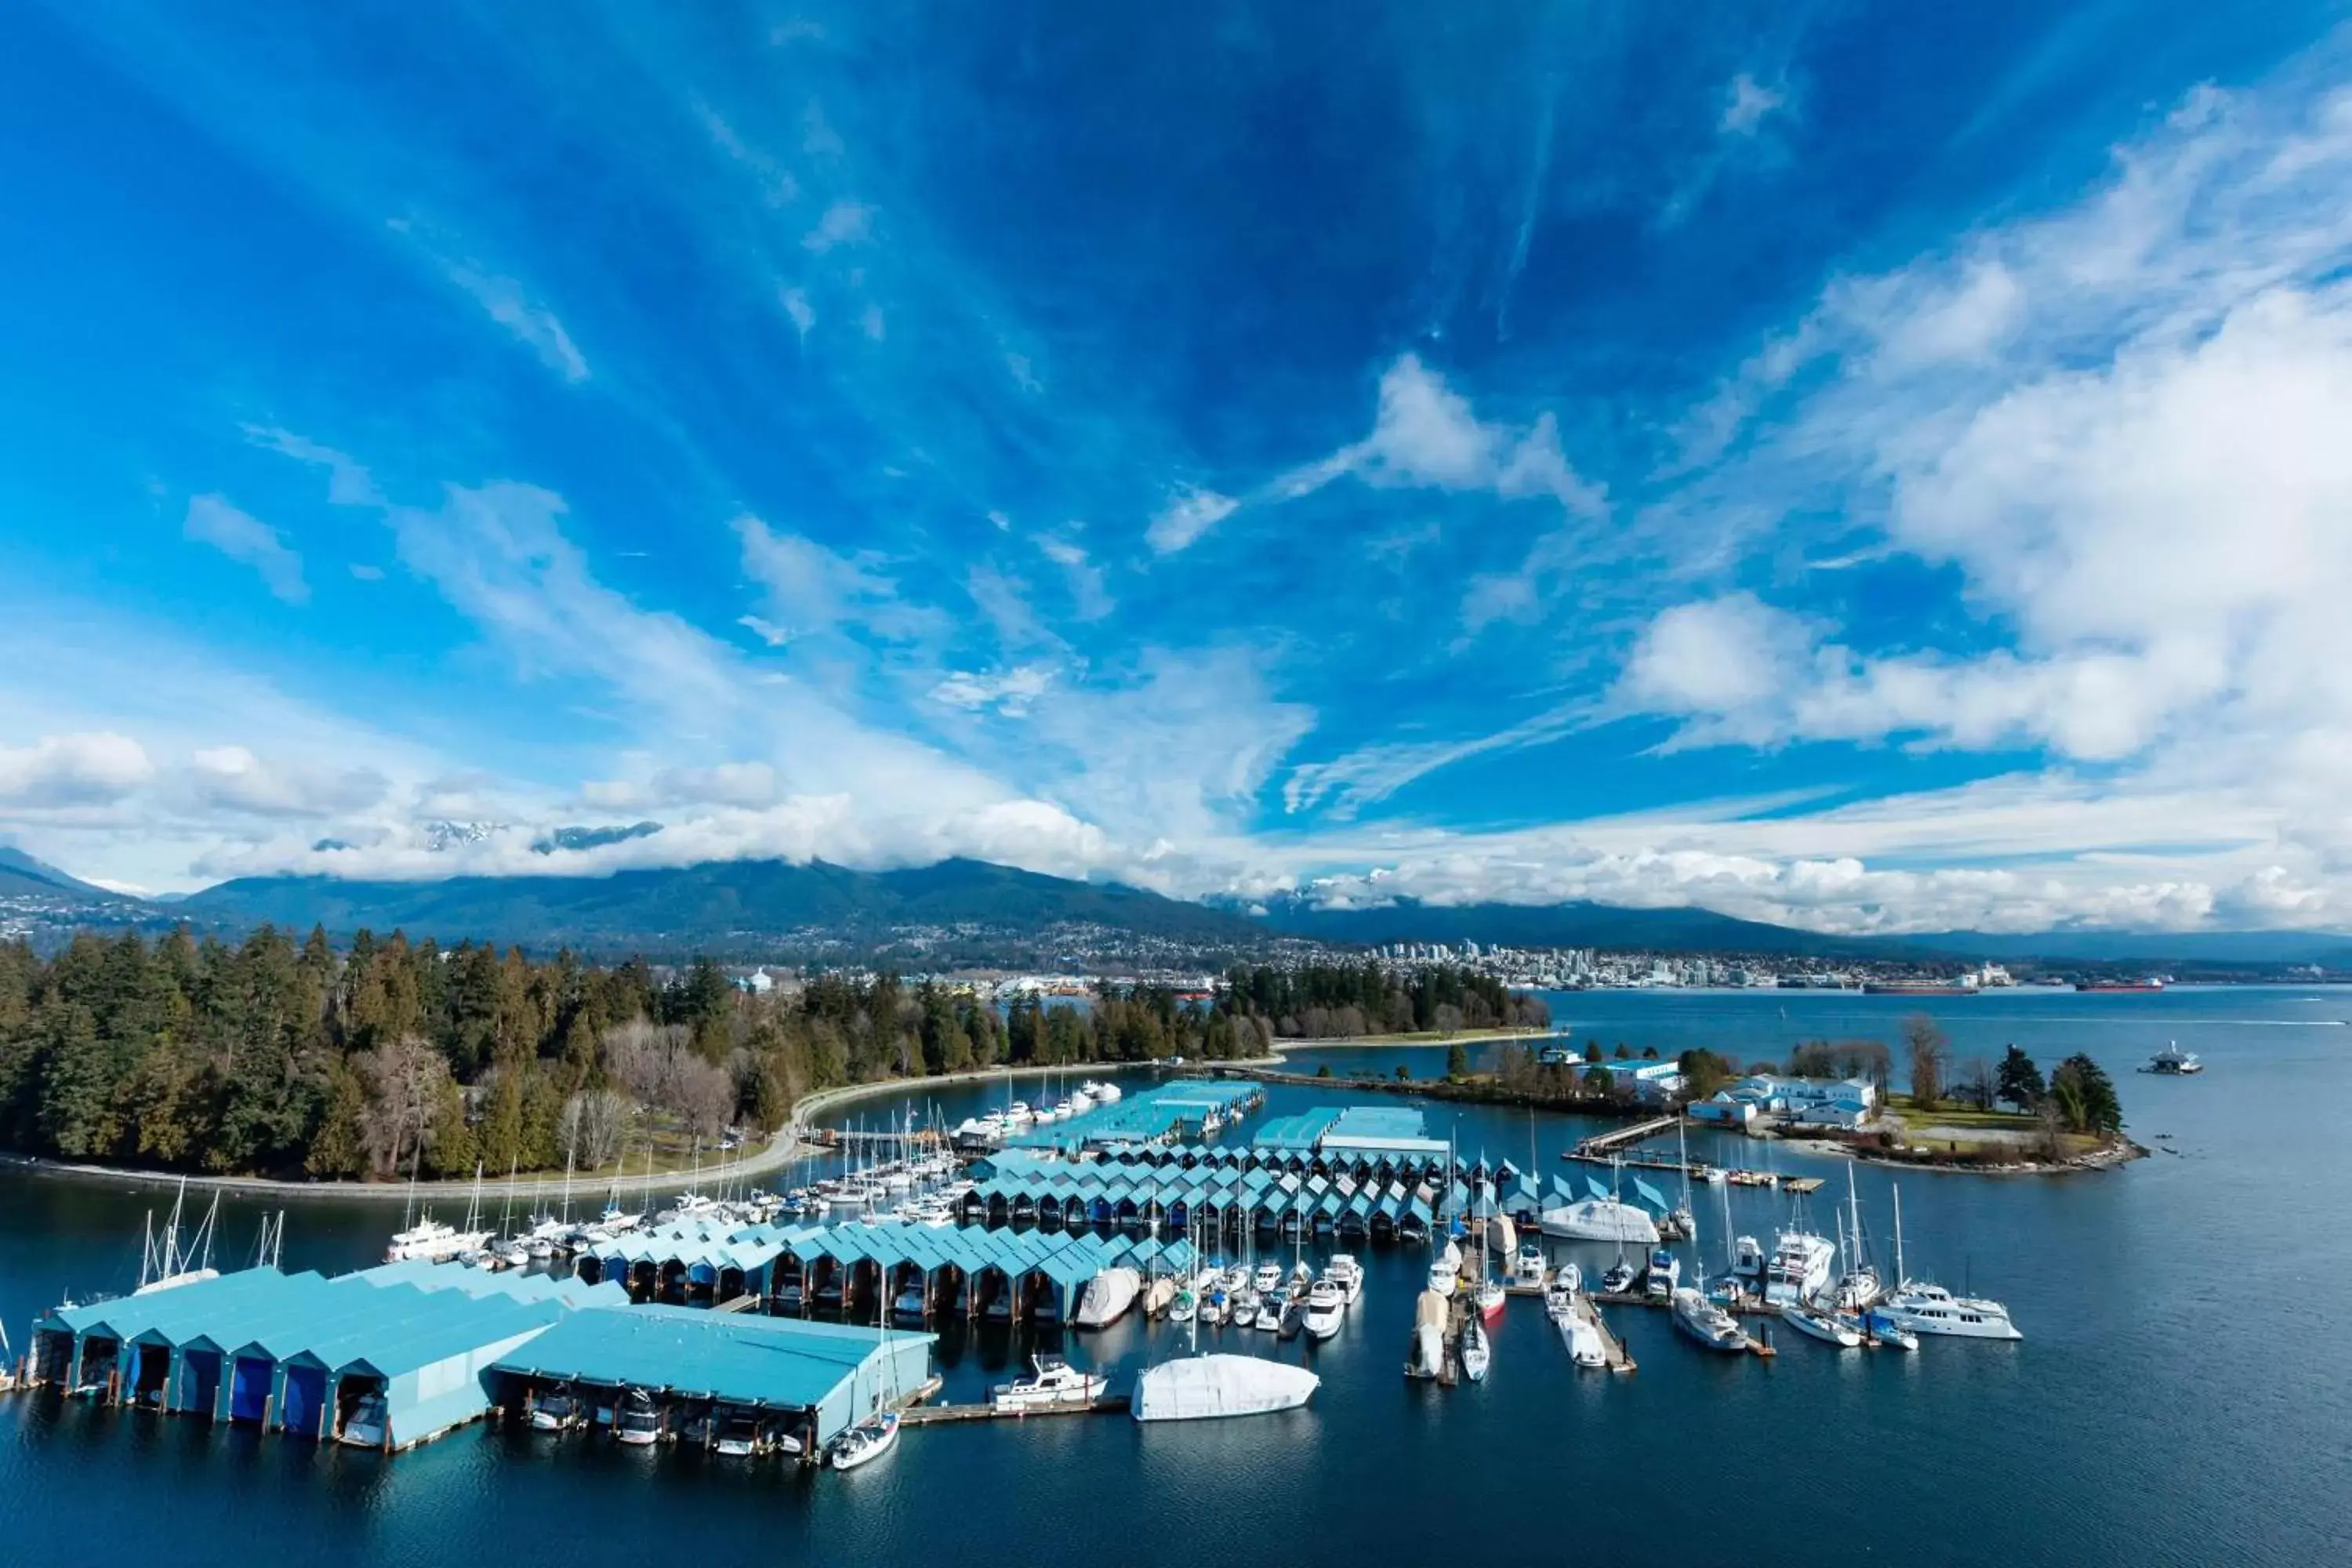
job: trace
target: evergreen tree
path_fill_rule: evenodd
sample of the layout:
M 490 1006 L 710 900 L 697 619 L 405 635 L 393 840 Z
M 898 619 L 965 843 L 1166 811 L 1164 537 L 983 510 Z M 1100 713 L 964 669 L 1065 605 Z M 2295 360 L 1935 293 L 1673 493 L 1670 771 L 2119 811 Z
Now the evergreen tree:
M 1996 1099 L 2013 1106 L 2020 1111 L 2029 1111 L 2039 1104 L 2046 1091 L 2042 1075 L 2032 1058 L 2015 1045 L 2011 1044 L 1998 1068 Z

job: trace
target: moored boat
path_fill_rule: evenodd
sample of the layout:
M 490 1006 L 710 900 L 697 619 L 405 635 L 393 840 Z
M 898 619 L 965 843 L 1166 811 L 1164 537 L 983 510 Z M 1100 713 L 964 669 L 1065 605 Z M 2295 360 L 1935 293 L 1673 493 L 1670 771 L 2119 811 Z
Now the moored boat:
M 1033 1375 L 992 1387 L 990 1403 L 999 1410 L 1021 1412 L 1091 1405 L 1108 1389 L 1108 1380 L 1106 1375 L 1081 1372 L 1060 1356 L 1039 1352 L 1033 1357 Z
M 1722 1352 L 1741 1352 L 1750 1348 L 1748 1337 L 1732 1315 L 1695 1289 L 1685 1287 L 1675 1289 L 1671 1300 L 1672 1315 L 1677 1327 L 1706 1348 Z
M 1139 1423 L 1212 1419 L 1272 1414 L 1305 1405 L 1319 1385 L 1319 1376 L 1302 1368 L 1248 1355 L 1216 1353 L 1181 1357 L 1148 1369 L 1139 1377 L 1130 1412 Z
M 882 1412 L 851 1427 L 835 1437 L 827 1455 L 833 1469 L 846 1471 L 866 1466 L 884 1457 L 896 1447 L 901 1422 L 897 1412 Z
M 1858 1348 L 1863 1342 L 1863 1332 L 1858 1322 L 1843 1315 L 1800 1303 L 1784 1306 L 1782 1319 L 1792 1327 L 1811 1337 L 1844 1348 Z

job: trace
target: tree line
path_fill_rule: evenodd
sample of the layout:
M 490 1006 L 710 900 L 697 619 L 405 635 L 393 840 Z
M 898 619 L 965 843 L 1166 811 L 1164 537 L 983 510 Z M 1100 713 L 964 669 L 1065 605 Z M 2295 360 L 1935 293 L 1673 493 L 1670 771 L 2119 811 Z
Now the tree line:
M 29 1154 L 197 1172 L 342 1179 L 609 1168 L 654 1133 L 712 1141 L 730 1126 L 773 1130 L 804 1094 L 840 1085 L 993 1068 L 1262 1058 L 1278 1035 L 1523 1023 L 1541 1011 L 1483 977 L 1442 971 L 1395 981 L 1374 967 L 1237 973 L 1206 997 L 1149 985 L 1099 987 L 1082 1005 L 1018 999 L 1003 1008 L 957 988 L 882 975 L 823 974 L 749 995 L 708 959 L 658 972 L 639 960 L 598 966 L 566 952 L 535 960 L 518 948 L 358 934 L 346 949 L 267 925 L 235 943 L 181 929 L 157 939 L 83 934 L 47 959 L 23 942 L 0 945 L 0 1147 Z

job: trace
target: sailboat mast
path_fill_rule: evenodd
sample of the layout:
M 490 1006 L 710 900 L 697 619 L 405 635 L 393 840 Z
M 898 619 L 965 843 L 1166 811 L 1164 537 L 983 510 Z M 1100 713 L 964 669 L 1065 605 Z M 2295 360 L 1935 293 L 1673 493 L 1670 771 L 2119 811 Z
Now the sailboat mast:
M 1905 1266 L 1899 1191 L 1899 1184 L 1892 1184 L 1893 1197 L 1896 1285 L 1898 1289 L 1907 1283 L 1907 1276 Z

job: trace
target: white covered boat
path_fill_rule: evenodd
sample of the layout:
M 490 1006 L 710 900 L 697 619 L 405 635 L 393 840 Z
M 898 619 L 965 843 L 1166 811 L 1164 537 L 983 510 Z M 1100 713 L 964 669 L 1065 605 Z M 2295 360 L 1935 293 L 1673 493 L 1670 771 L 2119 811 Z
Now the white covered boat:
M 1574 1311 L 1570 1310 L 1558 1317 L 1560 1334 L 1573 1363 L 1579 1367 L 1598 1369 L 1606 1367 L 1605 1347 L 1597 1327 Z
M 1212 1419 L 1276 1413 L 1305 1405 L 1319 1385 L 1319 1377 L 1302 1368 L 1250 1355 L 1214 1353 L 1180 1358 L 1148 1369 L 1139 1377 L 1131 1411 L 1137 1422 Z
M 1730 1313 L 1693 1288 L 1677 1288 L 1671 1300 L 1672 1314 L 1677 1327 L 1708 1349 L 1727 1352 L 1741 1352 L 1749 1349 L 1748 1338 Z
M 1443 1369 L 1444 1331 L 1449 1315 L 1445 1299 L 1433 1291 L 1425 1291 L 1417 1299 L 1414 1325 L 1409 1345 L 1405 1371 L 1407 1376 L 1421 1379 L 1435 1379 Z
M 1661 1238 L 1654 1220 L 1644 1210 L 1612 1198 L 1591 1197 L 1542 1211 L 1538 1217 L 1544 1235 L 1571 1240 L 1619 1241 L 1654 1247 Z
M 1093 1329 L 1106 1327 L 1128 1311 L 1142 1288 L 1141 1275 L 1132 1268 L 1116 1267 L 1104 1269 L 1087 1284 L 1071 1324 L 1074 1328 Z

